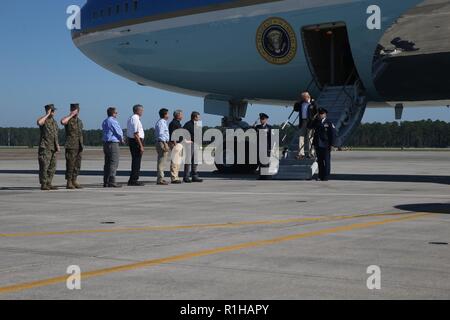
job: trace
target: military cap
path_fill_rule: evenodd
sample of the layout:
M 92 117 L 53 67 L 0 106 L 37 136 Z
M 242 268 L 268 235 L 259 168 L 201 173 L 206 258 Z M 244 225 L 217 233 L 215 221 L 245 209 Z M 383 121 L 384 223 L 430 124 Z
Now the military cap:
M 49 104 L 45 106 L 45 110 L 48 112 L 48 110 L 56 111 L 57 110 L 54 105 L 55 104 Z
M 260 119 L 269 119 L 269 116 L 268 115 L 264 113 L 260 113 L 259 115 Z
M 324 108 L 319 108 L 318 112 L 320 113 L 318 114 L 328 114 L 328 110 Z
M 79 109 L 80 107 L 81 106 L 77 103 L 74 103 L 70 105 L 70 111 L 74 111 Z

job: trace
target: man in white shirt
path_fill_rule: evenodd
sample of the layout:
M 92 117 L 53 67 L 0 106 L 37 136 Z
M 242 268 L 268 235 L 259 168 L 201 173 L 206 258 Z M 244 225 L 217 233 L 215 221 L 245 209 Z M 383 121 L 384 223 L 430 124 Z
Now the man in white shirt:
M 301 94 L 300 109 L 300 127 L 299 148 L 298 159 L 302 160 L 306 158 L 311 158 L 311 143 L 313 132 L 313 130 L 309 128 L 309 126 L 311 119 L 311 114 L 312 100 L 310 95 L 307 91 Z
M 141 121 L 144 111 L 144 107 L 141 105 L 135 105 L 133 108 L 133 115 L 129 119 L 127 123 L 127 135 L 129 143 L 130 150 L 132 158 L 132 165 L 130 178 L 127 186 L 144 186 L 144 184 L 139 181 L 141 166 L 142 157 L 144 153 L 144 141 L 145 135 L 143 127 Z

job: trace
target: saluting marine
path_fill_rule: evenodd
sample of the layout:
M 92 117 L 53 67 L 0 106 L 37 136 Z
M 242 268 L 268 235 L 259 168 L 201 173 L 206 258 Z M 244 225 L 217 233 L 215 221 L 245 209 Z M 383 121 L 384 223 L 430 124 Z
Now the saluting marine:
M 314 145 L 315 146 L 318 160 L 319 170 L 319 179 L 323 181 L 328 181 L 331 173 L 331 152 L 332 148 L 336 143 L 336 128 L 334 124 L 327 118 L 328 111 L 323 108 L 319 108 L 319 118 L 315 122 Z
M 53 104 L 45 106 L 46 115 L 38 119 L 37 123 L 40 129 L 40 139 L 38 156 L 39 164 L 39 178 L 41 186 L 41 190 L 47 191 L 52 190 L 57 190 L 57 188 L 52 185 L 53 178 L 55 174 L 57 162 L 56 153 L 60 151 L 58 136 L 58 126 L 56 121 L 54 118 L 57 110 Z
M 65 146 L 66 168 L 67 189 L 82 189 L 77 180 L 81 168 L 82 154 L 84 148 L 83 135 L 83 123 L 79 117 L 80 109 L 79 104 L 70 104 L 70 115 L 61 120 L 61 124 L 65 126 L 66 140 Z

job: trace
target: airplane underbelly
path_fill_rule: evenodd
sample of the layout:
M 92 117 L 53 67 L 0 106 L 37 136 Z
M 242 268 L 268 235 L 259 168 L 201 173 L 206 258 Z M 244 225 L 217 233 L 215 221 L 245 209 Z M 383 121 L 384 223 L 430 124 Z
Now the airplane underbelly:
M 260 9 L 261 14 L 257 14 L 259 6 L 248 10 L 240 9 L 239 14 L 216 12 L 195 17 L 183 17 L 169 23 L 165 21 L 151 22 L 125 28 L 100 32 L 75 41 L 79 48 L 89 57 L 99 64 L 112 71 L 139 83 L 177 91 L 186 91 L 201 94 L 215 94 L 252 100 L 277 100 L 288 101 L 297 99 L 299 92 L 309 84 L 313 77 L 309 69 L 302 42 L 301 30 L 304 25 L 328 21 L 354 20 L 351 8 L 357 8 L 364 13 L 364 7 L 354 1 L 339 0 L 330 2 L 335 5 L 327 5 L 327 11 L 317 1 L 316 5 L 305 8 L 305 2 L 291 1 L 301 5 L 302 9 L 294 10 L 289 6 L 271 10 L 274 14 L 268 14 L 266 10 Z M 256 39 L 258 30 L 263 22 L 270 17 L 277 17 L 287 22 L 295 34 L 296 52 L 292 60 L 285 64 L 275 64 L 267 61 L 258 50 L 258 45 Z M 190 25 L 183 24 L 187 20 L 191 21 Z M 205 23 L 198 24 L 198 19 Z M 130 32 L 123 31 L 131 28 Z
M 250 7 L 211 12 L 159 21 L 153 21 L 96 32 L 74 39 L 75 44 L 91 59 L 111 71 L 141 84 L 181 92 L 200 95 L 214 94 L 232 98 L 267 101 L 292 101 L 298 98 L 299 91 L 306 89 L 313 78 L 313 74 L 303 42 L 302 29 L 306 26 L 334 22 L 344 23 L 347 29 L 355 66 L 366 89 L 369 99 L 375 101 L 386 101 L 390 98 L 407 98 L 390 79 L 400 79 L 392 76 L 399 64 L 393 59 L 384 58 L 384 68 L 378 69 L 380 62 L 374 59 L 379 49 L 379 44 L 390 32 L 388 28 L 403 14 L 424 0 L 407 0 L 400 2 L 385 1 L 384 5 L 383 30 L 368 30 L 366 25 L 368 1 L 350 1 L 343 0 L 327 1 L 328 5 L 323 1 L 296 1 L 290 0 Z M 257 41 L 257 33 L 268 18 L 275 18 L 285 22 L 292 31 L 296 43 L 295 54 L 285 63 L 275 63 L 262 54 Z M 433 96 L 428 95 L 420 97 L 426 100 L 434 100 Z M 441 0 L 426 0 L 426 2 L 450 2 Z M 417 88 L 411 85 L 406 92 Z M 402 80 L 409 76 L 404 73 Z

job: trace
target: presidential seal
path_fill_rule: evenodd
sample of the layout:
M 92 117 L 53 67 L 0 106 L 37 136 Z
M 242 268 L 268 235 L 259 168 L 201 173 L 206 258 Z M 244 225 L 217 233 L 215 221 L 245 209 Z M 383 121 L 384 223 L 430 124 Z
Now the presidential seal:
M 256 41 L 258 51 L 264 59 L 271 63 L 280 65 L 289 63 L 296 55 L 298 46 L 295 32 L 288 22 L 283 19 L 273 17 L 264 21 L 258 29 Z

